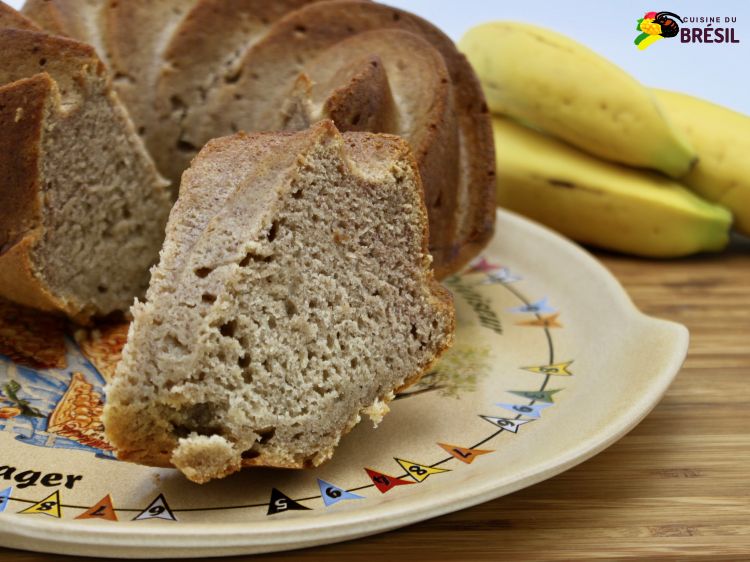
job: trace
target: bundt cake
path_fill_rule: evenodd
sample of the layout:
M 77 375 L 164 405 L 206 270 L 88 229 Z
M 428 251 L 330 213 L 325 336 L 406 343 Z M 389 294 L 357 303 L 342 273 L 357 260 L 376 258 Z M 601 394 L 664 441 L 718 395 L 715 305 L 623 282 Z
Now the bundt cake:
M 299 130 L 322 118 L 331 118 L 340 130 L 396 133 L 410 142 L 423 180 L 430 227 L 430 246 L 438 278 L 456 271 L 477 253 L 492 235 L 494 220 L 494 159 L 490 121 L 481 89 L 472 69 L 447 36 L 426 21 L 403 11 L 372 2 L 357 1 L 261 0 L 127 0 L 27 0 L 24 12 L 50 31 L 91 43 L 111 68 L 114 84 L 161 172 L 177 186 L 181 174 L 197 151 L 210 139 L 238 131 Z
M 53 36 L 41 31 L 30 21 L 0 2 L 0 188 L 0 296 L 33 308 L 63 313 L 84 323 L 93 315 L 105 315 L 117 311 L 127 311 L 135 296 L 144 294 L 149 280 L 149 268 L 157 259 L 170 204 L 167 182 L 160 177 L 140 138 L 136 135 L 127 113 L 112 91 L 106 70 L 91 46 L 71 39 Z
M 137 303 L 123 356 L 108 387 L 104 419 L 108 437 L 122 459 L 160 466 L 175 466 L 194 482 L 225 476 L 248 464 L 296 468 L 318 465 L 330 457 L 339 440 L 366 413 L 376 422 L 384 415 L 396 389 L 415 382 L 453 340 L 454 319 L 451 295 L 434 280 L 428 248 L 426 211 L 417 167 L 408 144 L 398 136 L 352 132 L 339 134 L 332 122 L 326 119 L 299 133 L 239 133 L 207 142 L 182 177 L 180 195 L 170 215 L 164 246 L 144 303 Z

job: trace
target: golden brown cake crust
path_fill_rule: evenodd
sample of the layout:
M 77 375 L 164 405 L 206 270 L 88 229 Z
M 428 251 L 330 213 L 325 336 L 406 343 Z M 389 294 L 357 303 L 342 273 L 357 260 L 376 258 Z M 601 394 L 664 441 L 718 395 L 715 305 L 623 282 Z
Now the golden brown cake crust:
M 39 156 L 44 115 L 56 86 L 47 73 L 43 73 L 30 78 L 23 79 L 0 87 L 0 129 L 3 133 L 0 137 L 0 180 L 2 184 L 0 191 L 0 295 L 27 306 L 49 311 L 59 310 L 61 305 L 38 280 L 33 271 L 29 258 L 29 250 L 39 235 L 40 213 Z
M 41 31 L 40 27 L 30 19 L 26 17 L 0 0 L 0 29 L 12 28 L 13 29 L 23 29 L 33 31 Z
M 0 137 L 0 177 L 2 181 L 0 192 L 0 256 L 38 223 L 39 207 L 38 163 L 40 144 L 45 107 L 53 87 L 53 82 L 47 74 L 40 74 L 32 78 L 23 79 L 8 85 L 0 86 L 0 129 L 3 133 Z
M 78 38 L 72 28 L 72 22 L 63 17 L 63 12 L 69 5 L 66 0 L 55 2 L 50 2 L 46 0 L 26 0 L 22 9 L 22 14 L 28 14 L 31 19 L 40 27 L 46 31 L 53 34 L 66 36 L 74 38 Z

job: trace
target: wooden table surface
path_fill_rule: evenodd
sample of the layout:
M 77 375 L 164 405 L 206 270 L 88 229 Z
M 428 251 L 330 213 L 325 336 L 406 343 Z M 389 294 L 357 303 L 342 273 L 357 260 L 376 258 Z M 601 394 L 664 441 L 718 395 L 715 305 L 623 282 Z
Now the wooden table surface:
M 598 456 L 556 477 L 506 497 L 395 531 L 359 540 L 300 551 L 253 557 L 239 557 L 221 560 L 285 561 L 376 560 L 404 561 L 471 560 L 667 560 L 750 560 L 750 242 L 736 240 L 729 252 L 718 256 L 669 261 L 646 261 L 604 254 L 597 254 L 622 283 L 638 306 L 646 313 L 684 323 L 692 333 L 688 360 L 662 402 L 635 430 Z M 7 562 L 34 560 L 75 560 L 71 557 L 36 554 L 0 548 L 0 560 Z

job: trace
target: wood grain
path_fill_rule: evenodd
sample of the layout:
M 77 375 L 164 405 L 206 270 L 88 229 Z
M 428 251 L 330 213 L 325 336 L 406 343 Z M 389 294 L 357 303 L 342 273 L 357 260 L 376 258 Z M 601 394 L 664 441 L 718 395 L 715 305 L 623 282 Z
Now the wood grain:
M 386 534 L 335 545 L 272 555 L 228 559 L 325 561 L 340 560 L 438 561 L 443 560 L 686 560 L 691 561 L 750 560 L 750 242 L 738 240 L 722 255 L 670 261 L 639 260 L 601 253 L 596 254 L 620 280 L 638 306 L 647 313 L 684 323 L 691 331 L 691 344 L 687 362 L 662 402 L 635 430 L 604 452 L 564 474 L 504 498 Z M 47 556 L 0 548 L 0 560 L 11 562 L 35 560 L 75 560 L 71 557 Z

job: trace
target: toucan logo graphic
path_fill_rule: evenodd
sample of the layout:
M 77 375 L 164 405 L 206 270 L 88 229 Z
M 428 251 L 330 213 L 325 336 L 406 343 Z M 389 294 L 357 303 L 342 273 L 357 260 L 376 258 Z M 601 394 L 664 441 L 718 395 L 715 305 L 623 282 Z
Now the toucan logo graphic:
M 637 31 L 641 32 L 634 41 L 639 50 L 643 50 L 652 44 L 664 38 L 671 38 L 677 36 L 680 28 L 678 22 L 682 23 L 683 21 L 681 17 L 674 13 L 665 11 L 659 12 L 647 12 L 644 17 L 637 20 Z

